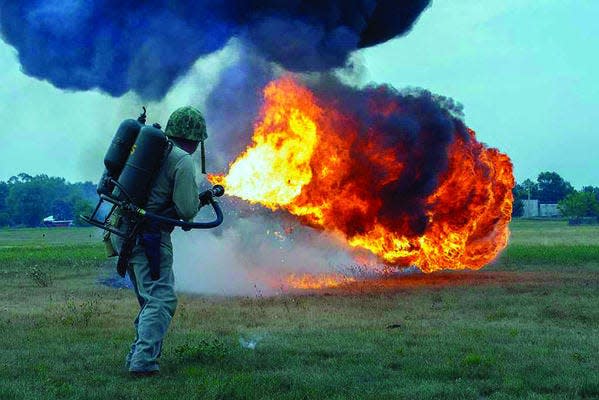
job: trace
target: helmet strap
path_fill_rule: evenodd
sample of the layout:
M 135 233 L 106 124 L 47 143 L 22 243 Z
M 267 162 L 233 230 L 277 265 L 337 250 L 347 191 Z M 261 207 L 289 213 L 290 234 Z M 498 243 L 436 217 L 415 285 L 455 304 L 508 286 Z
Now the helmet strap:
M 206 174 L 206 168 L 205 151 L 204 140 L 202 140 L 200 141 L 201 153 L 201 162 L 202 174 Z

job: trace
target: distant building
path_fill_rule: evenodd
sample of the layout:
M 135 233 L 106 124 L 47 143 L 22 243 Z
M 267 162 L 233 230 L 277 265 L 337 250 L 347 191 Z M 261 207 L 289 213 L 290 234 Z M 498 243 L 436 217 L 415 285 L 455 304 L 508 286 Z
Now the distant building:
M 537 200 L 522 200 L 523 206 L 523 212 L 522 217 L 528 218 L 533 217 L 538 217 L 539 215 L 539 201 Z
M 558 204 L 539 204 L 539 216 L 544 217 L 557 217 L 561 216 L 561 214 L 558 208 Z
M 43 226 L 48 227 L 70 227 L 74 225 L 72 220 L 56 220 L 55 221 L 54 216 L 49 216 L 45 218 L 44 218 L 42 222 Z
M 522 200 L 523 206 L 523 212 L 522 216 L 526 218 L 537 217 L 560 217 L 561 215 L 557 204 L 543 204 L 539 203 L 539 200 Z

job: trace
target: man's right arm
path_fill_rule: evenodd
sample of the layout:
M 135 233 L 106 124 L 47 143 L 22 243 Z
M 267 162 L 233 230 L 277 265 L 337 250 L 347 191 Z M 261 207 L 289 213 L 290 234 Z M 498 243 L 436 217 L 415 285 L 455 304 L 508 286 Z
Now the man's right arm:
M 195 178 L 195 172 L 191 156 L 186 155 L 177 162 L 175 169 L 173 196 L 173 202 L 178 215 L 181 219 L 188 221 L 192 220 L 198 212 L 199 203 L 198 198 L 198 187 Z

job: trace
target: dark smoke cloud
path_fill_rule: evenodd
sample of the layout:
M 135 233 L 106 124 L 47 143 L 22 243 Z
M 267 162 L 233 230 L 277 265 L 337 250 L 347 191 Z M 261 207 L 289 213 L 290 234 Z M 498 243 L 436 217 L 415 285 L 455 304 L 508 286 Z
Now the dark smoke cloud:
M 400 232 L 408 236 L 420 236 L 425 232 L 428 223 L 426 199 L 438 188 L 440 175 L 448 169 L 448 147 L 458 136 L 465 140 L 469 140 L 467 129 L 462 120 L 462 105 L 447 97 L 436 95 L 424 89 L 413 88 L 400 91 L 388 85 L 364 87 L 360 89 L 343 84 L 335 76 L 325 75 L 310 84 L 318 98 L 325 100 L 325 104 L 334 104 L 336 108 L 345 114 L 354 116 L 358 131 L 358 139 L 352 143 L 351 153 L 352 165 L 348 173 L 349 181 L 343 184 L 355 184 L 357 192 L 363 192 L 360 197 L 378 199 L 382 204 L 376 216 L 361 214 L 345 219 L 352 226 L 344 226 L 339 230 L 353 235 L 366 232 L 375 219 L 389 230 Z M 395 179 L 389 180 L 387 176 L 379 176 L 380 170 L 363 150 L 372 142 L 377 142 L 382 150 L 392 149 L 395 155 L 395 162 L 405 167 Z M 383 185 L 377 184 L 383 181 L 387 182 Z
M 377 44 L 407 32 L 423 10 L 429 5 L 430 0 L 252 0 L 179 0 L 167 1 L 95 0 L 0 0 L 0 26 L 3 39 L 16 48 L 23 71 L 30 76 L 46 80 L 60 88 L 78 90 L 97 88 L 117 97 L 131 90 L 150 100 L 161 99 L 178 77 L 184 74 L 198 58 L 222 48 L 232 36 L 238 37 L 262 57 L 293 71 L 322 71 L 343 65 L 353 50 Z
M 213 163 L 212 168 L 216 171 L 224 171 L 233 160 L 251 143 L 252 127 L 260 106 L 262 97 L 262 91 L 268 82 L 274 78 L 275 74 L 272 64 L 264 61 L 264 59 L 242 49 L 239 60 L 221 71 L 218 82 L 206 99 L 205 115 L 209 131 L 209 137 L 216 139 L 211 142 L 209 151 L 214 155 L 211 160 Z

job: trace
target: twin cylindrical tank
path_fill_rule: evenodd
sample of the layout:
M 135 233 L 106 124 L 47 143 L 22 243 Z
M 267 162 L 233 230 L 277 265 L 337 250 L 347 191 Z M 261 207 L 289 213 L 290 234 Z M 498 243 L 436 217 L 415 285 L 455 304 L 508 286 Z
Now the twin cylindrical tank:
M 111 177 L 118 177 L 124 167 L 128 157 L 143 125 L 134 119 L 127 119 L 122 122 L 118 128 L 108 149 L 104 160 L 104 164 Z
M 164 133 L 157 127 L 144 125 L 136 120 L 128 119 L 121 123 L 108 149 L 104 159 L 106 169 L 98 186 L 98 193 L 113 196 L 120 200 L 127 200 L 140 207 L 144 206 L 148 197 L 151 183 L 161 165 L 168 141 Z M 116 180 L 118 184 L 116 189 L 110 179 Z
M 134 204 L 141 207 L 145 206 L 153 180 L 161 165 L 167 144 L 167 139 L 162 130 L 152 126 L 143 126 L 140 131 L 136 140 L 132 147 L 124 167 L 118 179 L 119 186 L 125 190 L 115 189 L 116 195 L 119 200 L 129 200 Z

